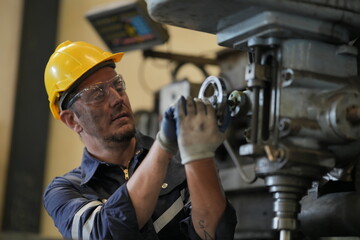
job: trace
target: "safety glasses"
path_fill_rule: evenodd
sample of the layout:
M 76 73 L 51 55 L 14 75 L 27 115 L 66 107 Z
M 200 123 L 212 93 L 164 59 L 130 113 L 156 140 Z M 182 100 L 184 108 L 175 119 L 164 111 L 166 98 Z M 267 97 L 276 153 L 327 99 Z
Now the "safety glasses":
M 70 108 L 73 104 L 76 101 L 80 98 L 82 99 L 85 104 L 92 105 L 99 105 L 105 102 L 105 101 L 108 97 L 110 92 L 110 88 L 112 88 L 117 91 L 117 92 L 120 96 L 124 93 L 126 89 L 126 85 L 124 80 L 122 76 L 118 74 L 113 78 L 109 80 L 104 82 L 100 82 L 96 84 L 83 89 L 73 96 L 69 101 L 66 108 Z

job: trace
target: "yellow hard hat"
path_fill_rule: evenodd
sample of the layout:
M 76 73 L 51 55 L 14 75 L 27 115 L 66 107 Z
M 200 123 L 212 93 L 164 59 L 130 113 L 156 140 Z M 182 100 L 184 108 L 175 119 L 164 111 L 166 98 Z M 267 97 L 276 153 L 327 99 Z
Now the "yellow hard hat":
M 59 100 L 61 93 L 67 90 L 87 72 L 100 64 L 108 61 L 119 62 L 124 54 L 122 52 L 113 54 L 105 51 L 97 47 L 85 42 L 77 42 L 65 41 L 58 46 L 50 58 L 45 69 L 44 78 L 46 90 L 48 95 L 49 105 L 52 114 L 56 119 L 60 118 L 59 114 L 60 110 L 59 104 Z

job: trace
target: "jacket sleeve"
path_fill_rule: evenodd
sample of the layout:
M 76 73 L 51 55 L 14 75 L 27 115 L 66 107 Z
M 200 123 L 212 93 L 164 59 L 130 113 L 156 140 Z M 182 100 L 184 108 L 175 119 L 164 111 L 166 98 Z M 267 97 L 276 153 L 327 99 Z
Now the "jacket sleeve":
M 66 178 L 62 177 L 58 177 L 53 180 L 46 189 L 44 195 L 44 205 L 47 211 L 54 221 L 55 224 L 64 238 L 69 239 L 126 239 L 142 239 L 140 231 L 139 232 L 134 208 L 133 207 L 125 184 L 119 187 L 106 201 L 99 199 L 87 198 L 80 190 L 80 185 L 74 184 Z

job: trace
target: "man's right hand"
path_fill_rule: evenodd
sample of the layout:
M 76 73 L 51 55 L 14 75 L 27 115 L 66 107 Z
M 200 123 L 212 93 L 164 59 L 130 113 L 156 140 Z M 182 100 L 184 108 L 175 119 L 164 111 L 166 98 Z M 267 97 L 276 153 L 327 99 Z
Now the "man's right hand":
M 159 141 L 161 148 L 170 153 L 175 155 L 177 153 L 178 149 L 177 139 L 176 128 L 176 122 L 174 118 L 174 113 L 175 109 L 174 106 L 170 106 L 165 112 L 162 119 L 160 130 L 157 134 L 156 139 Z
M 178 102 L 176 107 L 175 114 L 179 148 L 183 165 L 196 160 L 214 157 L 215 151 L 224 140 L 225 139 L 225 135 L 218 127 L 215 111 L 209 102 L 203 102 L 202 100 L 189 97 L 185 100 L 183 96 Z

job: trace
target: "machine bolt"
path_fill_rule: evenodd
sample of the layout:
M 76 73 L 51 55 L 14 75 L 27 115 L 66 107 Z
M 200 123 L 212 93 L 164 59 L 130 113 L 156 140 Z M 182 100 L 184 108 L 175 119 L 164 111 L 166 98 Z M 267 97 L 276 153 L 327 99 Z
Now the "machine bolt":
M 278 148 L 276 149 L 268 145 L 265 145 L 264 148 L 265 151 L 268 159 L 271 161 L 282 160 L 285 158 L 285 153 L 284 149 L 280 148 Z
M 346 119 L 350 122 L 354 124 L 359 124 L 360 122 L 360 107 L 358 106 L 351 106 L 346 109 Z
M 247 141 L 249 142 L 250 141 L 251 133 L 251 128 L 248 128 L 244 130 L 243 134 Z
M 227 102 L 230 108 L 231 116 L 233 117 L 240 113 L 245 112 L 244 108 L 243 108 L 246 104 L 247 100 L 247 96 L 244 92 L 235 90 L 236 91 L 231 92 L 231 93 L 228 98 Z
M 294 79 L 294 71 L 291 69 L 284 69 L 281 74 L 282 84 L 283 87 L 289 87 L 293 81 Z
M 283 118 L 285 119 L 281 119 L 279 123 L 279 127 L 278 127 L 280 131 L 286 131 L 290 130 L 291 122 L 291 120 L 289 119 Z
M 284 81 L 289 81 L 293 79 L 294 73 L 292 69 L 286 69 L 282 71 L 281 76 Z
M 292 76 L 292 74 L 288 72 L 285 72 L 285 74 L 284 72 L 282 76 L 285 81 L 287 81 L 291 80 Z

